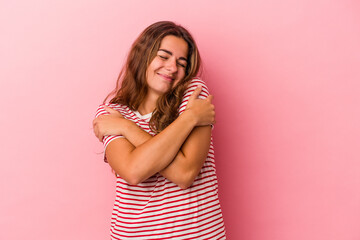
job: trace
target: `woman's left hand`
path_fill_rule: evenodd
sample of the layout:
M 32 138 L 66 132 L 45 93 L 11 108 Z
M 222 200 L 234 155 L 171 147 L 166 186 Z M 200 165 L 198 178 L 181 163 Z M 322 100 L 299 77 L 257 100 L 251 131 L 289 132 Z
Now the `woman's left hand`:
M 104 106 L 105 110 L 110 114 L 106 115 L 103 115 L 99 116 L 93 120 L 93 130 L 96 137 L 102 142 L 104 136 L 109 135 L 123 135 L 128 120 L 123 117 L 120 112 L 117 111 L 111 108 Z

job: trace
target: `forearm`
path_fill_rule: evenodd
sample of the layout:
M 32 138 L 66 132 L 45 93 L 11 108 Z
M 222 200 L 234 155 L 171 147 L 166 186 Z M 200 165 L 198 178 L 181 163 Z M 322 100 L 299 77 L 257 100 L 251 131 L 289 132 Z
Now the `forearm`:
M 201 168 L 203 165 L 207 155 L 209 149 L 211 136 L 211 126 L 204 126 L 202 127 L 195 127 L 187 138 L 182 146 L 171 163 L 159 172 L 163 176 L 178 185 L 182 188 L 186 188 L 191 185 L 194 180 L 199 173 Z M 135 124 L 131 124 L 128 129 L 126 138 L 136 147 L 150 140 L 150 139 L 154 137 L 143 130 Z M 194 151 L 197 154 L 193 154 Z
M 138 147 L 149 140 L 153 138 L 153 136 L 138 126 L 133 122 L 129 120 L 127 120 L 128 122 L 128 124 L 126 128 L 126 131 L 124 131 L 123 135 L 134 147 Z
M 124 132 L 124 137 L 136 148 L 153 138 L 155 136 L 153 136 L 142 129 L 134 123 L 129 121 L 129 124 L 125 133 Z M 173 160 L 173 162 L 177 159 L 179 159 L 184 158 L 184 154 L 182 153 L 181 148 L 181 146 Z M 170 164 L 160 171 L 161 174 L 165 174 L 169 168 L 172 164 L 172 161 Z M 159 137 L 167 137 L 163 135 L 162 135 Z M 192 134 L 191 132 L 190 135 Z
M 171 124 L 164 130 L 157 135 L 153 137 L 140 129 L 136 130 L 136 135 L 130 127 L 123 135 L 136 147 L 128 154 L 130 169 L 135 171 L 134 175 L 138 176 L 137 182 L 140 182 L 144 180 L 168 166 L 172 160 L 176 157 L 182 145 L 193 129 L 196 123 L 193 118 L 192 113 L 188 112 L 181 115 Z
M 209 150 L 211 139 L 211 126 L 202 126 L 200 127 L 195 127 L 191 133 L 182 146 L 180 150 L 175 158 L 166 168 L 162 169 L 159 173 L 166 178 L 170 180 L 182 188 L 185 189 L 190 186 L 198 175 L 206 159 Z

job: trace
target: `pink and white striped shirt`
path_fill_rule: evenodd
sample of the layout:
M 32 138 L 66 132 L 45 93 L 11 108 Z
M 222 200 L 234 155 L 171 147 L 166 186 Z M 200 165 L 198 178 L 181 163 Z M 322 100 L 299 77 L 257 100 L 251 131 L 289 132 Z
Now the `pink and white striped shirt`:
M 111 218 L 111 239 L 182 239 L 226 239 L 225 234 L 225 229 L 222 214 L 218 197 L 218 188 L 215 165 L 213 144 L 211 139 L 210 148 L 205 162 L 199 174 L 190 187 L 184 190 L 162 176 L 158 173 L 138 185 L 130 185 L 118 175 L 116 189 L 116 197 Z M 140 127 L 151 135 L 155 135 L 149 127 L 149 122 L 151 114 L 142 115 L 136 111 L 130 110 L 127 106 L 116 104 L 107 104 L 107 106 L 119 111 L 125 118 L 134 122 Z M 180 114 L 185 110 L 189 97 L 198 85 L 202 85 L 202 91 L 199 98 L 206 98 L 209 94 L 208 89 L 203 81 L 194 77 L 184 94 L 182 102 L 178 109 Z M 103 141 L 105 147 L 112 141 L 123 136 L 106 136 Z M 107 113 L 101 104 L 97 111 L 96 117 Z

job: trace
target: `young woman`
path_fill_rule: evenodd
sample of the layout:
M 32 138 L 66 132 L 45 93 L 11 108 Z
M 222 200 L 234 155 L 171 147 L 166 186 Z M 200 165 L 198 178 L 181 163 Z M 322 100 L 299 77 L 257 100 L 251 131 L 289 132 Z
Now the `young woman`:
M 143 31 L 133 44 L 126 63 L 120 75 L 110 103 L 99 106 L 93 125 L 95 134 L 105 145 L 105 161 L 109 163 L 117 175 L 116 197 L 111 220 L 111 239 L 225 239 L 225 230 L 217 192 L 218 191 L 211 135 L 211 126 L 214 122 L 215 112 L 211 103 L 212 97 L 203 81 L 196 77 L 200 66 L 200 58 L 197 47 L 190 33 L 183 27 L 167 21 L 153 23 Z

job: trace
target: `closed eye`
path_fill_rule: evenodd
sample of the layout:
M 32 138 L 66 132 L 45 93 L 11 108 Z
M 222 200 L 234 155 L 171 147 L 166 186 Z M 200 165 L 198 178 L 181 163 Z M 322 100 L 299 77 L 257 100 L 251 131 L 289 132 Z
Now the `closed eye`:
M 183 68 L 187 68 L 186 67 L 187 64 L 179 62 L 180 61 L 177 61 L 177 65 L 178 65 Z M 164 60 L 166 60 L 170 58 L 167 56 L 162 55 L 158 54 L 158 58 L 159 57 Z M 181 61 L 183 61 L 182 58 Z
M 178 62 L 177 64 L 182 67 L 185 68 L 186 68 L 186 65 Z
M 158 55 L 160 58 L 164 59 L 168 59 L 168 57 L 160 55 Z

